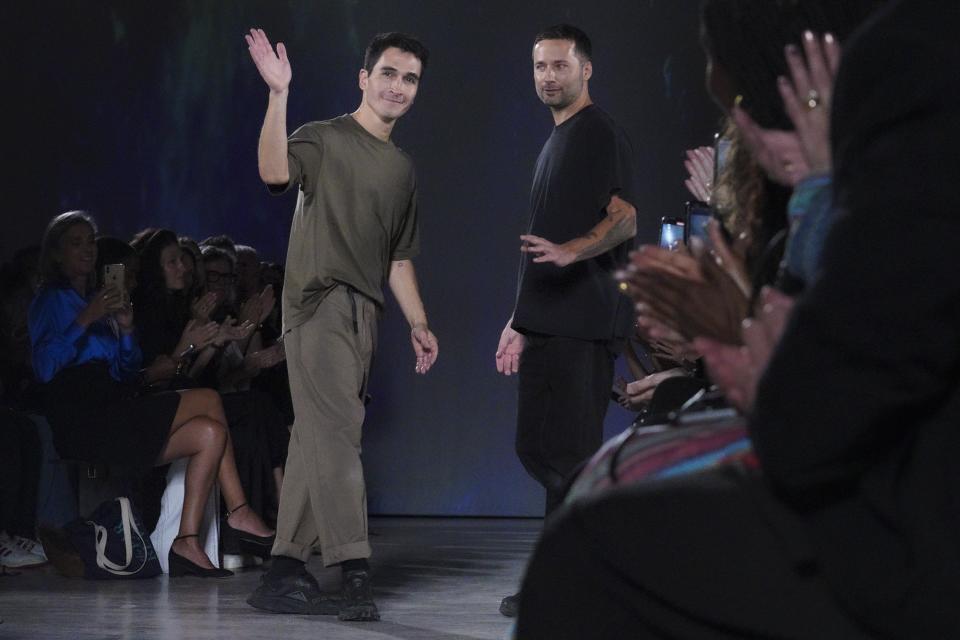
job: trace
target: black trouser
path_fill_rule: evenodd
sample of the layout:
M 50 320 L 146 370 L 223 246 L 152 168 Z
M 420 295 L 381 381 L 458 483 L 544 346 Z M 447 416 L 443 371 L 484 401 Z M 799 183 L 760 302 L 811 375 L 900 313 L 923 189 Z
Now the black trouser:
M 770 496 L 760 479 L 727 469 L 662 481 L 650 481 L 566 506 L 547 523 L 522 585 L 517 635 L 524 640 L 684 638 L 688 639 L 777 638 L 844 640 L 869 637 L 842 611 L 819 574 L 800 522 Z
M 0 408 L 0 500 L 0 531 L 5 530 L 11 534 L 34 538 L 36 521 L 37 495 L 41 461 L 41 447 L 36 427 L 30 419 L 8 408 Z
M 527 334 L 519 366 L 518 409 L 516 451 L 524 467 L 546 490 L 546 514 L 550 513 L 562 503 L 566 477 L 584 460 L 593 454 L 602 443 L 603 421 L 609 404 L 613 378 L 615 356 L 610 342 Z

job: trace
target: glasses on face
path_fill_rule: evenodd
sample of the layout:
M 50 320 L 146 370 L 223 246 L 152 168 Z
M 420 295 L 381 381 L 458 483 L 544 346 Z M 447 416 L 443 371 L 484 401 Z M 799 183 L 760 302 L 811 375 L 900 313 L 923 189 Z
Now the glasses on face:
M 207 282 L 214 283 L 221 281 L 221 280 L 228 283 L 236 282 L 238 278 L 238 274 L 221 272 L 207 269 L 206 274 Z

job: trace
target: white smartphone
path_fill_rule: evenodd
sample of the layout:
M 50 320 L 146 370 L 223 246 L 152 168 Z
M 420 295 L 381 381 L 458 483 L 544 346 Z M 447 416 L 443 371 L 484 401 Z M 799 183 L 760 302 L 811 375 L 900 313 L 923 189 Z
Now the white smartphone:
M 120 291 L 125 304 L 128 300 L 125 285 L 125 264 L 108 264 L 104 266 L 103 282 L 105 288 L 114 287 Z

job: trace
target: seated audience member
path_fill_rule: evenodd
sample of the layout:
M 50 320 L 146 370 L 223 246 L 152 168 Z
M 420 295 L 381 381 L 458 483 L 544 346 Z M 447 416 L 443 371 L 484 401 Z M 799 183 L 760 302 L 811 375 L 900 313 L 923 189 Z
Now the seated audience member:
M 188 297 L 193 300 L 201 298 L 206 291 L 206 279 L 202 261 L 202 253 L 198 244 L 189 237 L 181 236 L 179 240 L 180 247 L 184 250 L 183 257 L 185 270 L 185 290 Z
M 0 392 L 4 405 L 26 410 L 35 409 L 37 404 L 34 381 L 30 359 L 30 344 L 27 326 L 27 311 L 36 291 L 38 279 L 39 247 L 35 246 L 17 251 L 10 262 L 0 269 L 0 347 Z
M 21 568 L 45 564 L 47 559 L 42 546 L 36 539 L 36 521 L 38 486 L 41 462 L 41 446 L 36 427 L 30 419 L 7 407 L 0 407 L 0 440 L 3 444 L 0 448 L 0 566 L 10 568 Z
M 253 247 L 246 245 L 236 245 L 236 257 L 235 270 L 237 277 L 236 285 L 237 295 L 237 303 L 241 305 L 254 295 L 260 293 L 262 286 L 260 279 L 260 262 L 258 253 Z
M 953 42 L 960 27 L 960 7 L 927 0 L 895 0 L 846 44 L 832 99 L 832 139 L 836 214 L 815 274 L 796 303 L 758 387 L 749 427 L 763 473 L 732 468 L 634 487 L 575 505 L 548 526 L 526 576 L 517 631 L 521 638 L 632 637 L 952 638 L 960 634 L 960 614 L 954 604 L 960 597 L 960 528 L 956 516 L 960 435 L 957 429 L 960 306 L 955 276 L 960 258 L 943 247 L 960 238 L 960 220 L 954 214 L 954 178 L 960 173 L 960 51 Z M 816 100 L 811 108 L 829 108 Z
M 216 302 L 213 295 L 192 300 L 186 289 L 186 275 L 185 254 L 174 232 L 166 229 L 152 229 L 147 233 L 141 232 L 135 245 L 140 258 L 139 286 L 133 295 L 134 306 L 140 311 L 139 338 L 145 361 L 151 363 L 160 358 L 175 361 L 180 377 L 173 386 L 191 386 L 184 378 L 194 377 L 209 357 L 204 360 L 204 353 L 216 340 L 221 342 L 229 338 L 209 316 Z
M 198 244 L 201 250 L 211 247 L 215 247 L 224 251 L 229 255 L 234 263 L 237 258 L 237 254 L 236 245 L 231 237 L 225 234 L 207 237 Z
M 185 456 L 191 459 L 187 468 L 185 496 L 179 534 L 170 550 L 170 575 L 226 576 L 232 573 L 214 567 L 197 538 L 203 511 L 212 483 L 217 480 L 230 511 L 228 525 L 251 542 L 269 546 L 273 533 L 249 507 L 235 467 L 233 448 L 218 394 L 207 389 L 143 394 L 138 391 L 142 354 L 135 338 L 133 310 L 116 288 L 94 290 L 97 250 L 94 221 L 87 213 L 72 211 L 53 218 L 46 231 L 41 248 L 41 287 L 28 313 L 35 373 L 46 386 L 45 412 L 53 430 L 57 451 L 72 458 L 108 463 L 133 470 L 144 470 Z
M 628 281 L 641 306 L 638 321 L 647 338 L 678 341 L 692 351 L 691 339 L 702 336 L 740 345 L 740 324 L 750 312 L 749 300 L 755 301 L 762 285 L 774 283 L 782 250 L 782 232 L 788 227 L 787 204 L 793 188 L 812 171 L 803 158 L 791 115 L 784 105 L 781 88 L 790 83 L 784 78 L 798 73 L 797 82 L 807 77 L 797 43 L 807 41 L 800 33 L 808 29 L 842 39 L 879 5 L 875 0 L 776 2 L 756 4 L 746 1 L 714 0 L 704 3 L 702 39 L 708 58 L 708 89 L 725 112 L 733 115 L 726 135 L 732 141 L 712 199 L 724 219 L 731 246 L 716 227 L 710 231 L 711 251 L 703 251 L 699 259 L 644 246 L 633 258 L 634 271 Z M 746 120 L 737 116 L 748 116 L 750 122 L 766 128 L 790 144 L 783 147 L 775 162 L 764 162 L 752 140 L 754 130 L 739 127 Z M 750 13 L 750 20 L 732 18 Z M 821 80 L 829 87 L 829 78 Z
M 219 319 L 236 317 L 242 325 L 252 324 L 256 327 L 247 340 L 237 341 L 224 350 L 214 370 L 216 386 L 222 390 L 249 389 L 251 380 L 263 370 L 271 368 L 283 360 L 284 356 L 281 344 L 265 348 L 260 329 L 275 305 L 275 299 L 272 287 L 268 285 L 260 292 L 238 305 L 236 263 L 226 251 L 212 246 L 204 248 L 203 260 L 207 274 L 209 291 L 217 295 L 217 306 L 212 316 Z M 208 376 L 206 380 L 209 384 L 214 384 Z
M 767 35 L 756 43 L 760 49 L 783 60 L 774 66 L 741 45 L 749 36 L 752 22 L 742 21 L 733 26 L 713 16 L 722 13 L 723 2 L 708 3 L 704 28 L 704 41 L 711 61 L 710 84 L 719 105 L 732 110 L 734 126 L 728 133 L 733 140 L 733 149 L 728 155 L 732 169 L 725 172 L 718 198 L 706 188 L 713 168 L 712 153 L 702 149 L 687 152 L 688 186 L 694 196 L 718 201 L 727 212 L 739 202 L 763 202 L 762 194 L 747 196 L 749 184 L 766 184 L 789 190 L 798 184 L 805 195 L 811 173 L 816 181 L 830 167 L 821 147 L 829 148 L 826 142 L 815 146 L 811 140 L 826 136 L 828 118 L 823 109 L 801 109 L 791 83 L 777 81 L 777 70 L 789 71 L 796 85 L 815 83 L 814 93 L 828 100 L 840 48 L 832 35 L 823 46 L 799 32 L 807 26 L 846 34 L 874 8 L 874 3 L 849 1 L 830 6 L 810 0 L 783 11 L 773 2 L 762 12 L 754 12 Z M 704 355 L 711 342 L 691 340 L 700 336 L 723 336 L 731 355 L 740 355 L 740 325 L 749 309 L 745 306 L 748 296 L 757 297 L 756 286 L 772 279 L 773 270 L 764 267 L 751 281 L 740 268 L 724 269 L 717 266 L 741 264 L 736 244 L 730 248 L 716 227 L 709 230 L 712 250 L 697 257 L 646 247 L 633 256 L 633 271 L 625 274 L 625 283 L 641 308 L 638 324 L 650 340 L 689 358 Z M 626 386 L 627 398 L 650 399 L 661 381 L 681 373 L 675 369 L 650 375 Z M 821 221 L 816 233 L 798 232 L 795 221 L 787 245 L 789 254 L 803 255 L 807 264 L 816 250 L 803 248 L 816 243 L 823 230 Z M 788 119 L 792 129 L 761 129 L 747 113 L 747 108 L 775 126 Z M 796 221 L 803 209 L 797 201 L 809 202 L 809 197 L 796 194 L 790 200 L 791 219 Z M 779 52 L 784 48 L 784 40 L 803 41 L 809 68 L 793 43 L 787 46 L 785 60 Z M 749 343 L 756 343 L 767 323 L 758 321 L 747 332 Z M 752 87 L 752 98 L 737 105 L 731 95 Z M 742 168 L 748 165 L 765 174 L 764 182 L 760 183 Z M 766 76 L 770 85 L 766 91 L 756 91 L 758 79 Z M 670 408 L 677 409 L 692 394 L 692 390 Z M 767 205 L 764 216 L 772 219 L 777 213 Z M 733 37 L 730 29 L 741 29 L 740 37 Z M 758 308 L 767 308 L 767 296 Z M 722 378 L 732 377 L 725 371 L 720 372 Z M 815 213 L 808 218 L 824 219 Z M 640 445 L 633 442 L 631 452 Z
M 222 286 L 221 273 L 226 273 L 221 265 L 214 264 L 208 274 L 212 290 L 193 302 L 186 294 L 184 252 L 174 231 L 160 229 L 146 237 L 141 247 L 141 266 L 140 285 L 135 295 L 135 308 L 150 318 L 139 326 L 145 357 L 149 358 L 181 360 L 180 374 L 170 381 L 174 388 L 199 386 L 226 391 L 218 376 L 223 352 L 235 344 L 247 342 L 255 324 L 247 320 L 237 325 L 228 317 L 221 322 L 198 320 L 216 315 L 218 300 L 229 298 L 230 292 Z M 259 392 L 221 393 L 221 401 L 230 429 L 238 474 L 251 506 L 259 513 L 268 513 L 278 498 L 289 435 L 281 415 L 268 396 Z M 229 553 L 239 552 L 239 542 L 228 537 L 223 542 Z M 228 254 L 209 248 L 223 257 L 229 263 Z

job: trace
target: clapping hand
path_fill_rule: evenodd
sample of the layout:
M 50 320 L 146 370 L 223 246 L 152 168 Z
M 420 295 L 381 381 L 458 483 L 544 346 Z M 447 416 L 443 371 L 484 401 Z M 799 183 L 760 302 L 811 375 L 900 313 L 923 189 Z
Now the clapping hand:
M 687 150 L 684 165 L 689 175 L 684 184 L 693 197 L 702 202 L 710 203 L 712 199 L 714 167 L 714 150 L 709 147 L 699 147 L 692 150 Z
M 205 322 L 209 321 L 210 317 L 217 305 L 218 300 L 218 296 L 216 292 L 211 291 L 194 300 L 191 306 L 191 314 L 194 319 Z
M 275 52 L 263 29 L 252 29 L 245 37 L 250 55 L 261 76 L 273 93 L 282 93 L 288 90 L 292 75 L 292 71 L 285 47 L 283 43 L 277 43 Z
M 257 326 L 264 322 L 271 312 L 276 302 L 272 285 L 267 285 L 259 294 L 251 296 L 244 304 L 241 309 L 239 316 L 240 322 L 250 322 Z
M 829 139 L 830 119 L 830 109 L 834 81 L 839 67 L 841 52 L 840 45 L 831 34 L 825 34 L 821 40 L 808 30 L 804 35 L 803 42 L 806 63 L 795 46 L 788 47 L 786 51 L 787 62 L 790 69 L 792 82 L 782 77 L 778 79 L 778 86 L 786 111 L 794 126 L 807 163 L 812 172 L 819 173 L 831 171 L 831 148 Z
M 187 350 L 192 346 L 194 350 L 199 350 L 213 343 L 216 338 L 219 331 L 219 324 L 213 321 L 207 322 L 191 319 L 187 323 L 177 346 L 175 356 L 179 357 L 180 354 Z
M 829 139 L 830 120 L 829 116 L 833 85 L 840 59 L 840 46 L 829 33 L 820 39 L 809 31 L 804 34 L 803 43 L 806 62 L 797 47 L 790 45 L 786 48 L 786 58 L 792 79 L 778 78 L 778 88 L 786 111 L 794 127 L 793 131 L 762 129 L 739 105 L 733 109 L 732 116 L 753 156 L 771 179 L 783 185 L 793 187 L 810 174 L 828 172 L 831 168 L 831 149 Z
M 772 288 L 765 288 L 761 294 L 761 309 L 755 318 L 743 321 L 742 336 L 743 346 L 726 344 L 707 338 L 698 338 L 694 341 L 698 351 L 702 354 L 711 378 L 724 393 L 730 403 L 745 413 L 751 410 L 755 400 L 757 384 L 770 359 L 771 355 L 783 332 L 794 305 L 794 299 Z
M 255 376 L 261 369 L 268 369 L 276 365 L 285 360 L 285 349 L 282 341 L 271 346 L 249 354 L 244 359 L 244 369 Z
M 707 251 L 701 246 L 696 248 L 697 256 L 684 252 L 669 251 L 653 246 L 644 246 L 631 255 L 631 264 L 619 277 L 627 292 L 637 304 L 638 311 L 645 321 L 661 328 L 659 334 L 648 333 L 647 337 L 655 339 L 668 338 L 663 329 L 680 336 L 688 341 L 699 336 L 713 337 L 735 345 L 739 340 L 740 321 L 746 316 L 748 302 L 740 266 L 718 232 L 714 232 L 714 241 L 725 249 Z
M 246 340 L 252 334 L 256 327 L 253 323 L 249 321 L 239 322 L 231 316 L 227 316 L 227 318 L 219 325 L 217 334 L 213 341 L 215 345 L 220 346 L 230 341 L 237 341 Z

